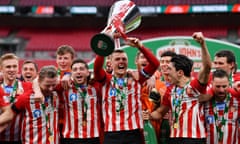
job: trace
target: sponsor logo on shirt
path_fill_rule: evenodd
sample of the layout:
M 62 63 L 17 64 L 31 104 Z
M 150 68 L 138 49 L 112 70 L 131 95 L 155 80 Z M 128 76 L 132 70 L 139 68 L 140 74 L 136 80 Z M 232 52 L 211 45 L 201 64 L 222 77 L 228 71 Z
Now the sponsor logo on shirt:
M 212 115 L 208 115 L 206 118 L 207 123 L 209 124 L 213 124 L 214 122 L 214 116 Z
M 41 110 L 37 109 L 35 110 L 33 110 L 33 117 L 36 118 L 37 118 L 41 117 Z
M 71 95 L 70 93 L 69 100 L 71 102 L 77 101 L 77 94 L 73 93 Z

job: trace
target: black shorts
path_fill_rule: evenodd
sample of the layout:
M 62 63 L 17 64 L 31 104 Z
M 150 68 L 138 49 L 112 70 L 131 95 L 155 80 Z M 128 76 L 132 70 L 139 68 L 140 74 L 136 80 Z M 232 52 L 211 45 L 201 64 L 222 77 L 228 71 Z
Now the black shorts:
M 77 139 L 73 138 L 62 138 L 61 140 L 61 144 L 100 144 L 100 140 L 97 136 L 97 138 L 87 138 L 81 139 L 75 138 Z
M 109 132 L 105 132 L 104 135 L 104 140 L 103 144 L 139 144 L 143 143 L 143 136 L 142 132 L 138 129 L 136 130 L 123 131 Z
M 169 140 L 169 144 L 206 144 L 206 138 L 170 138 Z
M 0 141 L 0 144 L 21 144 L 21 141 Z

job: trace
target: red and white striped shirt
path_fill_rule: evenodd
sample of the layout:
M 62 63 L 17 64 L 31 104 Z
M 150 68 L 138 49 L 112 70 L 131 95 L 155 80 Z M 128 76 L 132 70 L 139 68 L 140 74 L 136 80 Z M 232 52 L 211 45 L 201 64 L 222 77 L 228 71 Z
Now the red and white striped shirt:
M 15 104 L 16 108 L 21 111 L 24 111 L 21 134 L 21 139 L 23 144 L 57 144 L 59 143 L 59 139 L 58 118 L 58 113 L 59 101 L 58 96 L 56 92 L 53 92 L 53 96 L 49 97 L 45 97 L 45 101 L 44 103 L 35 100 L 34 94 L 27 93 L 19 97 L 19 99 Z M 48 118 L 45 117 L 47 116 Z
M 217 130 L 216 123 L 217 122 L 221 122 L 222 118 L 226 118 L 226 122 L 224 126 L 222 127 L 223 131 L 223 139 L 222 143 L 225 144 L 237 144 L 238 142 L 238 131 L 240 116 L 240 112 L 239 93 L 235 92 L 233 89 L 229 89 L 230 99 L 227 103 L 227 99 L 225 99 L 225 101 L 220 103 L 216 102 L 216 106 L 215 108 L 211 100 L 209 102 L 205 104 L 204 110 L 206 119 L 207 136 L 207 143 L 210 144 L 214 144 L 218 143 L 218 134 Z M 216 121 L 214 116 L 214 111 L 218 116 L 218 120 Z M 225 107 L 228 107 L 228 112 L 224 114 L 224 111 Z
M 206 86 L 201 86 L 196 78 L 190 81 L 184 88 L 180 88 L 181 94 L 177 91 L 174 90 L 178 88 L 176 86 L 170 87 L 169 88 L 164 96 L 162 104 L 167 106 L 171 108 L 172 112 L 176 111 L 178 114 L 177 122 L 174 122 L 174 115 L 172 121 L 170 122 L 171 126 L 171 132 L 170 137 L 175 138 L 206 138 L 206 133 L 204 125 L 204 118 L 203 105 L 198 102 L 198 96 L 202 93 L 206 93 Z M 181 101 L 179 108 L 179 112 L 175 110 L 176 102 L 177 101 Z M 176 123 L 177 127 L 174 126 Z
M 142 105 L 140 98 L 141 92 L 141 86 L 146 80 L 152 76 L 159 66 L 159 61 L 150 50 L 144 47 L 140 47 L 139 49 L 144 55 L 149 62 L 149 64 L 139 71 L 139 81 L 134 80 L 130 77 L 125 77 L 123 81 L 127 80 L 126 86 L 124 88 L 120 89 L 115 86 L 112 81 L 112 75 L 109 75 L 103 70 L 104 58 L 105 57 L 97 56 L 94 63 L 94 76 L 96 80 L 102 83 L 102 109 L 104 125 L 104 131 L 106 132 L 119 131 L 139 129 L 143 128 Z
M 100 129 L 101 116 L 100 111 L 100 101 L 99 103 L 100 97 L 99 84 L 95 83 L 92 85 L 88 85 L 88 87 L 84 89 L 88 90 L 87 91 L 85 101 L 85 105 L 84 102 L 84 98 L 81 96 L 83 91 L 79 86 L 77 90 L 75 86 L 72 86 L 68 91 L 64 91 L 63 96 L 64 107 L 63 110 L 63 127 L 62 134 L 64 138 L 90 138 L 99 137 Z M 84 121 L 84 113 L 86 113 L 86 118 Z M 84 109 L 84 104 L 87 108 L 85 107 Z M 82 110 L 85 109 L 86 111 Z
M 127 82 L 126 99 L 123 100 L 123 109 L 118 112 L 116 111 L 118 110 L 120 105 L 118 101 L 118 97 L 113 85 L 112 84 L 112 78 L 109 74 L 106 81 L 102 88 L 102 96 L 103 94 L 102 101 L 102 108 L 103 118 L 105 125 L 105 131 L 109 132 L 110 131 L 117 131 L 128 130 L 141 129 L 143 128 L 142 109 L 142 104 L 140 99 L 141 85 L 139 82 L 132 79 L 131 82 Z M 130 79 L 132 78 L 127 78 Z
M 20 135 L 22 119 L 22 114 L 20 113 L 21 114 L 17 114 L 9 124 L 9 125 L 4 131 L 0 133 L 0 141 L 20 141 Z M 21 94 L 29 89 L 31 89 L 31 83 L 24 82 L 18 81 L 17 82 L 17 91 L 15 96 L 15 101 L 19 100 L 18 99 L 19 94 Z M 1 86 L 3 89 L 5 94 L 4 95 L 2 99 L 6 105 L 9 105 L 10 103 L 10 97 L 11 93 L 8 93 L 13 90 L 13 87 L 11 88 L 3 84 Z M 10 88 L 11 90 L 8 89 Z

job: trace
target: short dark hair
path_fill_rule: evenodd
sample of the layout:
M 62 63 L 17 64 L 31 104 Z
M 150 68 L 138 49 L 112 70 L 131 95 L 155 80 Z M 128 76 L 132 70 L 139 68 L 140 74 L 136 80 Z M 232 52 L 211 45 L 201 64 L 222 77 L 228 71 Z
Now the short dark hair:
M 171 61 L 173 64 L 173 65 L 176 69 L 176 71 L 181 70 L 183 70 L 185 76 L 190 77 L 191 75 L 191 73 L 193 65 L 193 61 L 186 56 L 181 54 L 176 54 L 176 55 L 172 57 Z
M 236 59 L 234 53 L 232 51 L 228 50 L 222 50 L 218 51 L 215 55 L 215 56 L 220 57 L 226 57 L 227 59 L 227 63 L 232 63 L 232 62 L 236 63 Z
M 36 62 L 32 60 L 25 60 L 22 65 L 22 66 L 26 64 L 32 63 L 34 66 L 37 72 L 38 72 L 38 66 Z
M 222 50 L 218 51 L 216 54 L 215 52 L 215 57 L 226 57 L 228 65 L 229 64 L 234 63 L 233 72 L 234 74 L 236 72 L 237 68 L 236 58 L 233 52 L 229 50 Z
M 73 65 L 77 63 L 83 63 L 88 70 L 89 68 L 89 67 L 87 63 L 82 59 L 78 58 L 79 59 L 76 59 L 72 62 L 71 67 L 71 69 Z
M 164 51 L 161 55 L 161 57 L 169 56 L 172 57 L 178 54 L 174 53 L 176 52 L 170 51 Z
M 228 76 L 227 72 L 221 69 L 218 69 L 214 71 L 212 75 L 212 79 L 217 78 L 222 78 L 226 77 L 228 79 L 229 76 Z

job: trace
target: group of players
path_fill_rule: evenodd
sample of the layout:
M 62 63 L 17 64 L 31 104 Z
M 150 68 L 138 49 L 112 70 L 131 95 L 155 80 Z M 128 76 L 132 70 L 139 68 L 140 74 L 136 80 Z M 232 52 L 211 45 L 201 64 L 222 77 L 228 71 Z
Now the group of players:
M 19 65 L 17 56 L 12 53 L 3 54 L 0 59 L 1 74 L 2 78 L 0 92 L 0 143 L 23 144 L 98 144 L 144 144 L 143 127 L 144 120 L 150 120 L 155 129 L 159 143 L 180 144 L 214 144 L 218 143 L 229 144 L 236 144 L 239 140 L 239 133 L 240 77 L 236 74 L 237 66 L 234 54 L 228 50 L 222 50 L 216 53 L 212 64 L 203 34 L 199 32 L 194 32 L 193 37 L 201 46 L 202 65 L 197 77 L 192 76 L 193 66 L 193 61 L 186 56 L 169 51 L 164 52 L 159 61 L 151 51 L 142 44 L 139 39 L 130 37 L 126 39 L 126 44 L 139 49 L 135 60 L 137 71 L 128 71 L 128 55 L 121 49 L 117 49 L 106 59 L 97 55 L 94 64 L 94 70 L 90 71 L 87 63 L 81 59 L 75 58 L 73 47 L 66 45 L 60 46 L 56 53 L 57 68 L 53 66 L 44 66 L 39 71 L 35 62 L 28 60 L 23 63 L 21 70 L 21 76 L 18 76 Z M 154 101 L 149 100 L 150 94 Z M 211 74 L 211 68 L 215 69 Z

